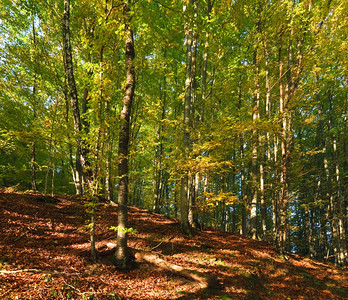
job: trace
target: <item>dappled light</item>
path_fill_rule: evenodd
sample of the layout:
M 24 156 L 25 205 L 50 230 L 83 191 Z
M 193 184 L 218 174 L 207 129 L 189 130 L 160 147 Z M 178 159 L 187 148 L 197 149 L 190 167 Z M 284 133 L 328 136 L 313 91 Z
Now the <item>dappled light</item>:
M 315 261 L 295 255 L 289 254 L 288 259 L 282 258 L 270 244 L 249 239 L 240 235 L 234 235 L 215 230 L 197 231 L 194 237 L 188 239 L 180 232 L 177 221 L 145 210 L 139 210 L 131 207 L 129 213 L 130 225 L 138 231 L 130 235 L 130 246 L 135 249 L 153 250 L 161 263 L 157 266 L 145 261 L 124 272 L 118 270 L 109 262 L 114 249 L 106 246 L 115 242 L 115 233 L 108 228 L 115 223 L 115 213 L 118 207 L 101 206 L 98 213 L 101 217 L 96 232 L 97 238 L 98 260 L 96 264 L 90 263 L 89 250 L 89 233 L 85 226 L 88 222 L 82 200 L 73 199 L 63 196 L 56 197 L 57 204 L 37 203 L 37 195 L 23 194 L 6 194 L 0 193 L 1 218 L 0 223 L 0 295 L 11 300 L 18 296 L 20 299 L 66 297 L 70 296 L 81 298 L 93 295 L 99 299 L 107 299 L 112 295 L 129 299 L 219 299 L 224 296 L 241 299 L 252 299 L 256 295 L 268 299 L 311 299 L 315 294 L 315 299 L 344 299 L 347 288 L 347 272 L 336 268 L 331 264 Z M 211 289 L 201 289 L 201 283 L 192 281 L 193 272 L 197 272 L 213 280 Z M 166 266 L 186 270 L 183 277 Z

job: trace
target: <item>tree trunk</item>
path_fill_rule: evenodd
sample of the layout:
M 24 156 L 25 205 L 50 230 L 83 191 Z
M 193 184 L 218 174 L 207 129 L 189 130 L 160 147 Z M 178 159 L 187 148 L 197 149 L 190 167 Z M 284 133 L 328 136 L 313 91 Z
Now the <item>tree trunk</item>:
M 163 164 L 164 152 L 163 135 L 164 129 L 163 120 L 165 119 L 167 106 L 166 104 L 167 100 L 166 90 L 167 86 L 166 82 L 166 78 L 164 75 L 163 81 L 163 85 L 161 85 L 161 92 L 160 99 L 162 103 L 162 107 L 160 123 L 158 126 L 157 135 L 157 141 L 160 145 L 156 146 L 155 155 L 155 177 L 154 196 L 154 200 L 153 211 L 160 214 L 161 207 L 161 203 L 164 197 L 165 183 L 165 170 Z
M 280 251 L 284 252 L 285 248 L 286 238 L 286 204 L 288 196 L 287 195 L 288 191 L 287 186 L 287 156 L 286 129 L 287 128 L 286 123 L 287 117 L 285 109 L 284 90 L 282 76 L 283 78 L 283 71 L 282 50 L 282 40 L 280 40 L 279 51 L 279 90 L 280 94 L 279 99 L 280 125 L 281 155 L 280 180 L 280 196 L 278 205 L 278 209 L 277 240 L 277 246 Z
M 266 136 L 266 150 L 265 148 L 266 153 L 265 157 L 266 157 L 265 161 L 260 164 L 260 190 L 261 204 L 262 226 L 263 238 L 266 239 L 268 234 L 267 233 L 267 205 L 265 197 L 265 190 L 264 185 L 265 181 L 271 181 L 271 176 L 267 177 L 267 173 L 265 171 L 268 167 L 271 168 L 271 137 L 269 132 L 267 129 Z M 271 118 L 271 100 L 270 98 L 271 92 L 269 80 L 269 58 L 268 47 L 267 42 L 265 37 L 264 39 L 264 44 L 265 66 L 265 86 L 266 90 L 265 109 L 265 114 L 267 119 L 270 120 Z
M 123 7 L 123 13 L 125 29 L 126 45 L 125 53 L 126 71 L 126 78 L 125 91 L 123 99 L 123 107 L 120 116 L 119 148 L 118 157 L 118 171 L 119 179 L 118 202 L 118 221 L 117 244 L 115 255 L 115 263 L 122 268 L 124 268 L 129 264 L 130 258 L 128 250 L 127 239 L 128 213 L 128 194 L 129 190 L 128 181 L 129 176 L 128 171 L 129 140 L 130 134 L 130 122 L 132 103 L 134 97 L 135 85 L 135 71 L 134 64 L 135 52 L 134 47 L 133 32 L 130 26 L 131 17 L 130 14 L 130 9 L 131 1 L 127 1 Z
M 68 81 L 68 87 L 74 120 L 74 127 L 75 131 L 77 148 L 76 165 L 77 175 L 82 175 L 82 181 L 86 183 L 88 193 L 93 192 L 92 186 L 93 182 L 92 181 L 91 169 L 87 160 L 87 156 L 88 150 L 86 145 L 83 145 L 81 136 L 82 132 L 82 124 L 80 116 L 80 112 L 76 84 L 74 74 L 72 56 L 70 37 L 70 29 L 69 25 L 70 21 L 70 0 L 64 0 L 63 29 L 63 42 L 65 65 L 66 66 L 65 70 Z M 91 258 L 92 262 L 96 262 L 96 253 L 94 240 L 94 236 L 91 240 Z M 93 206 L 92 212 L 91 229 L 91 235 L 94 235 L 95 217 L 95 211 Z M 93 202 L 94 200 L 93 195 L 89 195 Z M 84 187 L 82 186 L 81 190 L 84 191 Z M 79 183 L 80 178 L 78 180 Z
M 31 145 L 31 163 L 30 161 L 31 169 L 31 181 L 32 189 L 35 193 L 37 191 L 36 170 L 36 144 L 34 134 L 33 137 L 33 141 Z M 34 71 L 33 78 L 32 102 L 33 110 L 33 121 L 35 124 L 36 120 L 36 71 Z M 35 58 L 36 52 L 36 34 L 34 20 L 32 25 L 33 39 L 33 43 L 34 53 L 33 62 L 35 65 L 36 61 L 36 56 Z
M 190 117 L 191 121 L 190 127 L 192 128 L 194 127 L 195 113 L 195 109 L 196 79 L 196 70 L 197 48 L 197 34 L 193 32 L 192 38 L 193 38 L 192 45 L 192 49 L 191 72 L 191 108 Z M 197 221 L 196 208 L 196 185 L 197 173 L 193 172 L 189 179 L 189 212 L 188 217 L 190 226 L 195 229 Z M 194 1 L 195 19 L 197 16 L 197 3 Z M 190 140 L 190 147 L 192 150 L 192 143 Z
M 254 104 L 252 118 L 253 118 L 254 128 L 252 134 L 252 165 L 251 169 L 252 191 L 251 207 L 250 216 L 250 232 L 253 239 L 257 239 L 257 211 L 258 189 L 258 165 L 257 167 L 258 159 L 258 131 L 256 127 L 259 116 L 259 80 L 258 82 L 259 71 L 257 59 L 258 59 L 257 54 L 257 48 L 255 45 L 254 54 L 254 67 L 255 81 L 254 100 Z
M 193 35 L 191 23 L 189 19 L 185 25 L 185 36 L 186 58 L 186 73 L 185 90 L 184 113 L 184 118 L 183 123 L 184 127 L 183 140 L 183 148 L 184 160 L 187 161 L 192 145 L 191 136 L 192 120 L 192 96 L 191 92 L 192 86 L 192 53 Z M 188 235 L 192 235 L 192 232 L 190 224 L 189 219 L 190 186 L 189 182 L 191 175 L 187 169 L 182 176 L 181 181 L 180 206 L 180 223 L 182 232 Z M 193 6 L 194 2 L 193 0 L 188 0 L 186 4 L 189 8 Z M 184 10 L 187 8 L 184 6 Z
M 78 98 L 76 85 L 74 76 L 72 56 L 70 37 L 70 29 L 69 25 L 70 21 L 70 0 L 64 0 L 64 5 L 63 28 L 63 45 L 64 49 L 65 69 L 65 73 L 67 77 L 68 83 L 68 89 L 70 97 L 71 104 L 74 121 L 74 126 L 76 138 L 77 147 L 76 164 L 76 169 L 80 174 L 78 175 L 83 175 L 83 167 L 85 162 L 85 158 L 83 155 L 81 145 L 81 133 L 82 127 L 78 102 Z
M 341 184 L 339 164 L 338 160 L 337 141 L 336 135 L 337 134 L 333 133 L 332 140 L 332 173 L 334 174 L 335 182 L 335 191 L 332 186 L 333 182 L 331 176 L 329 177 L 331 182 L 331 194 L 330 192 L 331 203 L 333 238 L 335 258 L 335 263 L 339 265 L 343 265 L 345 261 L 346 244 L 345 229 L 343 226 L 343 213 L 342 209 L 341 188 Z M 334 126 L 332 99 L 333 97 L 331 88 L 328 92 L 329 112 L 329 123 L 328 130 L 330 131 Z
M 244 137 L 242 132 L 240 135 L 240 158 L 241 162 L 240 171 L 240 191 L 241 213 L 241 233 L 244 235 L 248 234 L 247 233 L 247 203 L 245 199 L 245 174 L 244 153 Z M 242 82 L 242 78 L 240 78 L 238 84 L 238 115 L 240 118 L 242 114 L 241 110 L 242 100 L 242 88 L 241 86 Z

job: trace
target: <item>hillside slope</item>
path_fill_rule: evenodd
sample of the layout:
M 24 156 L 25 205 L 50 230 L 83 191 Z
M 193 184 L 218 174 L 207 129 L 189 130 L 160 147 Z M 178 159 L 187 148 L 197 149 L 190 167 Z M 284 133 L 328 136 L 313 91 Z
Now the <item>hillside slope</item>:
M 98 264 L 91 265 L 89 259 L 89 234 L 87 229 L 88 219 L 82 200 L 72 197 L 58 196 L 54 198 L 46 198 L 41 195 L 8 193 L 0 193 L 0 299 L 243 299 L 344 299 L 348 292 L 347 270 L 337 269 L 333 265 L 291 255 L 286 259 L 279 256 L 271 245 L 237 235 L 216 231 L 200 231 L 192 238 L 186 238 L 179 231 L 177 221 L 148 211 L 130 207 L 130 226 L 139 232 L 130 236 L 130 246 L 137 249 L 150 250 L 157 253 L 161 259 L 216 279 L 219 283 L 215 289 L 203 289 L 196 283 L 167 270 L 145 263 L 140 264 L 129 270 L 121 272 L 109 263 L 112 250 L 108 249 L 107 244 L 115 241 L 115 233 L 109 230 L 110 226 L 115 226 L 117 221 L 117 207 L 104 205 L 100 208 L 97 232 Z

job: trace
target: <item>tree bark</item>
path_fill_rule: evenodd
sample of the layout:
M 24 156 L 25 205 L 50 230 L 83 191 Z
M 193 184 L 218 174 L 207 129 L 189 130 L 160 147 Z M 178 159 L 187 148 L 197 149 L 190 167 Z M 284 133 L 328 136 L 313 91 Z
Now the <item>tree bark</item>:
M 258 160 L 258 137 L 257 122 L 259 118 L 259 96 L 260 98 L 259 89 L 259 79 L 258 81 L 259 72 L 257 50 L 257 46 L 255 46 L 254 53 L 254 69 L 255 79 L 254 102 L 253 111 L 252 115 L 254 126 L 252 134 L 252 165 L 251 169 L 252 191 L 251 207 L 250 216 L 250 232 L 253 239 L 257 239 L 257 212 L 258 190 L 258 164 L 257 166 Z
M 86 163 L 86 159 L 85 154 L 82 148 L 81 137 L 82 126 L 79 107 L 77 91 L 73 67 L 72 54 L 70 38 L 70 0 L 64 0 L 63 32 L 63 41 L 65 64 L 66 68 L 65 69 L 66 74 L 68 83 L 68 88 L 74 121 L 74 126 L 76 138 L 77 147 L 76 164 L 76 168 L 77 172 L 85 178 L 87 174 L 85 168 Z
M 186 161 L 190 152 L 192 144 L 191 138 L 192 118 L 192 92 L 191 94 L 192 86 L 192 54 L 193 34 L 193 30 L 189 19 L 185 25 L 185 37 L 186 59 L 186 73 L 185 90 L 184 113 L 184 117 L 183 124 L 184 128 L 183 139 L 183 148 L 184 160 Z M 192 235 L 192 229 L 189 221 L 189 217 L 190 187 L 190 179 L 191 175 L 188 170 L 184 170 L 181 180 L 180 207 L 180 224 L 182 232 L 188 235 Z M 188 0 L 186 4 L 191 10 L 192 6 L 193 8 L 194 0 Z M 187 8 L 184 6 L 184 10 Z
M 281 156 L 280 179 L 280 197 L 278 205 L 278 209 L 277 240 L 277 246 L 280 252 L 284 252 L 285 248 L 286 238 L 286 230 L 285 232 L 286 224 L 286 205 L 288 196 L 287 181 L 287 156 L 286 129 L 287 128 L 286 123 L 287 117 L 285 109 L 284 88 L 282 79 L 283 75 L 282 47 L 282 36 L 281 38 L 279 48 L 279 87 L 279 93 L 280 91 L 279 100 L 280 124 Z
M 37 190 L 36 169 L 36 143 L 34 135 L 33 136 L 33 141 L 31 145 L 31 163 L 30 161 L 31 169 L 31 181 L 32 189 L 35 193 Z M 37 77 L 36 71 L 34 71 L 33 78 L 32 102 L 33 110 L 33 122 L 35 122 L 36 116 L 36 75 Z M 34 21 L 33 20 L 32 27 L 33 39 L 34 57 L 32 58 L 35 65 L 36 61 L 36 33 Z
M 135 85 L 135 73 L 134 62 L 135 54 L 133 34 L 130 23 L 131 19 L 130 12 L 131 1 L 127 1 L 123 7 L 123 15 L 124 19 L 126 43 L 125 48 L 126 76 L 125 92 L 123 99 L 123 107 L 120 116 L 119 148 L 118 155 L 118 171 L 119 179 L 118 202 L 118 221 L 117 244 L 115 255 L 115 264 L 124 269 L 129 264 L 130 259 L 127 242 L 128 210 L 128 200 L 129 184 L 128 180 L 129 176 L 128 171 L 128 163 L 130 131 L 130 122 L 132 103 L 134 97 Z
M 76 175 L 82 175 L 82 179 L 86 184 L 87 191 L 91 197 L 92 201 L 94 201 L 92 185 L 93 186 L 91 171 L 87 158 L 88 149 L 87 145 L 83 144 L 81 136 L 82 132 L 82 126 L 76 84 L 74 74 L 72 55 L 70 36 L 70 0 L 64 0 L 63 27 L 62 29 L 63 33 L 63 43 L 65 63 L 65 70 L 68 81 L 68 89 L 70 97 L 74 121 L 74 127 L 75 131 L 77 148 L 76 163 L 76 170 L 78 171 Z M 92 262 L 96 262 L 96 254 L 94 237 L 95 215 L 95 209 L 93 205 L 91 216 L 91 258 Z M 85 189 L 82 185 L 81 189 L 84 193 Z M 80 181 L 79 177 L 78 181 Z

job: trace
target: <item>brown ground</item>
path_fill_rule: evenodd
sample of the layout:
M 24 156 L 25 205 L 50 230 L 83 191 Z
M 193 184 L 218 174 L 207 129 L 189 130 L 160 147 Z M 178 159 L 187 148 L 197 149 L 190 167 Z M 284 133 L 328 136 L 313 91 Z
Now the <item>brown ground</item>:
M 347 269 L 339 269 L 330 264 L 316 261 L 290 254 L 287 259 L 278 255 L 270 244 L 249 239 L 242 236 L 216 231 L 199 231 L 194 238 L 188 239 L 179 232 L 177 221 L 142 209 L 130 207 L 130 226 L 139 232 L 130 236 L 130 246 L 139 249 L 156 251 L 167 261 L 216 278 L 220 285 L 213 289 L 201 289 L 198 284 L 169 272 L 144 263 L 125 271 L 118 270 L 109 262 L 111 251 L 107 249 L 106 244 L 114 241 L 115 233 L 108 229 L 117 223 L 116 207 L 103 205 L 100 210 L 97 231 L 98 263 L 93 265 L 89 262 L 89 233 L 85 226 L 89 222 L 82 200 L 58 195 L 54 199 L 32 194 L 0 193 L 0 299 L 225 299 L 347 299 L 348 291 Z

